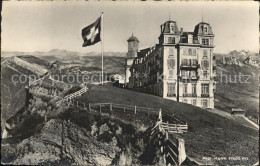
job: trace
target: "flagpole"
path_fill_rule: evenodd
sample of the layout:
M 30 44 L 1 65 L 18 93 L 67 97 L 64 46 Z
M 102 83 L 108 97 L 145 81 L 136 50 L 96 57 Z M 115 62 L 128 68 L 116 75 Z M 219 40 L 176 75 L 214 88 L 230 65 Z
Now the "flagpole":
M 102 34 L 101 41 L 101 48 L 102 62 L 102 67 L 101 82 L 103 86 L 103 58 L 104 44 L 103 46 L 104 43 L 103 42 L 104 38 L 104 34 L 103 29 L 104 31 L 103 24 L 103 13 L 102 11 L 101 20 L 101 36 Z

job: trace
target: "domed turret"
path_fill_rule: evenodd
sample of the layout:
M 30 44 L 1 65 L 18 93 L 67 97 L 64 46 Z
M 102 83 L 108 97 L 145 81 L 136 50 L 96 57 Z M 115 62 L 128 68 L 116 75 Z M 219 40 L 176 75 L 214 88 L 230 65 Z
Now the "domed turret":
M 137 55 L 139 44 L 139 39 L 138 41 L 137 37 L 133 36 L 133 33 L 132 36 L 127 40 L 128 42 L 128 49 L 127 58 L 130 58 L 137 57 Z
M 125 63 L 125 86 L 128 87 L 132 87 L 131 83 L 129 83 L 129 78 L 131 74 L 130 69 L 132 65 L 134 60 L 137 56 L 138 51 L 139 47 L 139 41 L 132 33 L 132 36 L 127 40 L 128 44 L 128 53 L 126 54 Z
M 132 36 L 126 41 L 130 42 L 135 41 L 139 42 L 140 41 L 136 38 L 138 37 L 133 36 L 133 33 Z

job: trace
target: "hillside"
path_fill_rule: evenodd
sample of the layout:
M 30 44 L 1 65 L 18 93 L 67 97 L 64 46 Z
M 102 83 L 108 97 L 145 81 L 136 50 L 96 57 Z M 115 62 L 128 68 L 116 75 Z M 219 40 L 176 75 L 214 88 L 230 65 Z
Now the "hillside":
M 233 156 L 244 156 L 250 159 L 244 163 L 251 164 L 258 162 L 258 133 L 255 129 L 248 128 L 228 119 L 209 112 L 197 107 L 191 105 L 180 103 L 154 96 L 146 94 L 134 92 L 118 88 L 107 86 L 93 86 L 87 93 L 77 99 L 80 102 L 100 103 L 104 102 L 107 103 L 109 102 L 121 104 L 135 105 L 140 106 L 154 108 L 162 108 L 162 110 L 178 116 L 183 120 L 188 122 L 189 132 L 181 135 L 185 140 L 187 154 L 191 157 L 193 157 L 205 163 L 202 159 L 203 156 L 213 157 L 216 156 L 220 157 Z M 229 162 L 230 165 L 235 163 Z
M 251 116 L 258 119 L 259 113 L 259 95 L 257 90 L 258 88 L 258 77 L 260 73 L 258 69 L 246 67 L 235 65 L 224 65 L 221 61 L 217 61 L 217 80 L 215 96 L 216 100 L 215 101 L 215 107 L 225 111 L 230 112 L 232 108 L 236 108 L 238 107 L 246 110 L 246 116 Z
M 13 115 L 22 107 L 25 105 L 25 91 L 24 87 L 29 84 L 28 83 L 29 79 L 28 78 L 29 75 L 37 77 L 37 73 L 32 70 L 31 65 L 27 68 L 26 66 L 22 66 L 14 61 L 12 57 L 8 57 L 3 59 L 2 58 L 1 65 L 1 116 L 1 127 L 3 127 L 4 122 Z M 31 64 L 43 65 L 41 66 L 44 68 L 48 68 L 49 63 L 41 59 L 35 57 L 27 56 L 25 57 L 19 57 L 17 58 L 22 58 Z M 19 81 L 19 78 L 21 78 L 21 81 Z

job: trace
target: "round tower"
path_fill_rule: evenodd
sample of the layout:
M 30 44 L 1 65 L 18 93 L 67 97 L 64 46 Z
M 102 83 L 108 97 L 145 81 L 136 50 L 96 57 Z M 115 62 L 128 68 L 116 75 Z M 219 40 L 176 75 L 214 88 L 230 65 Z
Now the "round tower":
M 125 62 L 125 86 L 131 88 L 132 86 L 129 80 L 129 79 L 131 75 L 130 69 L 132 65 L 134 60 L 137 56 L 139 45 L 139 41 L 132 33 L 132 36 L 127 40 L 128 44 L 128 51 L 126 55 Z

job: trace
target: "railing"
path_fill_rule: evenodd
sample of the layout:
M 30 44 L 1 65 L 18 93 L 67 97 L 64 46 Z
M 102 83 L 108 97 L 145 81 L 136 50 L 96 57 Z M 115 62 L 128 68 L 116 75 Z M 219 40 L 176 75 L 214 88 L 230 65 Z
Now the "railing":
M 169 132 L 170 133 L 184 133 L 188 131 L 188 126 L 186 123 L 185 125 L 179 124 L 171 124 L 167 122 L 168 123 L 162 122 L 161 122 L 160 126 L 161 124 L 161 126 L 164 130 Z
M 44 78 L 44 77 L 37 79 L 31 82 L 29 82 L 29 88 L 31 85 L 35 85 L 41 83 L 42 83 L 42 82 Z
M 169 94 L 168 92 L 167 97 L 176 97 L 176 94 Z
M 201 97 L 209 97 L 209 94 L 201 94 Z
M 182 81 L 183 80 L 198 80 L 199 78 L 199 76 L 198 75 L 194 76 L 184 76 L 184 75 L 180 77 Z
M 187 93 L 182 95 L 184 96 L 182 97 L 197 97 L 197 94 L 193 93 Z
M 187 122 L 185 125 L 179 124 L 172 124 L 166 123 L 162 121 L 162 112 L 160 109 L 159 116 L 158 120 L 159 119 L 151 131 L 151 135 L 153 135 L 157 128 L 159 131 L 158 136 L 159 140 L 161 137 L 161 140 L 159 141 L 159 145 L 164 164 L 165 165 L 180 165 L 185 161 L 187 156 L 186 155 L 184 141 L 183 139 L 175 139 L 175 141 L 172 140 L 175 138 L 169 138 L 169 133 L 184 133 L 188 131 L 188 127 Z
M 86 86 L 80 90 L 66 96 L 61 99 L 61 100 L 55 103 L 58 105 L 60 105 L 62 103 L 75 98 L 76 97 L 80 96 L 85 93 L 86 93 L 88 89 Z
M 200 64 L 197 63 L 195 64 L 183 63 L 179 66 L 182 68 L 188 68 L 193 69 L 194 68 L 195 69 L 200 68 Z

